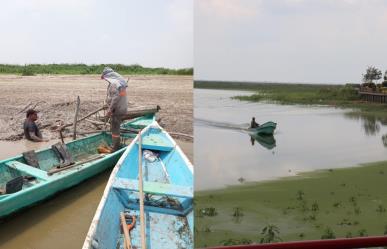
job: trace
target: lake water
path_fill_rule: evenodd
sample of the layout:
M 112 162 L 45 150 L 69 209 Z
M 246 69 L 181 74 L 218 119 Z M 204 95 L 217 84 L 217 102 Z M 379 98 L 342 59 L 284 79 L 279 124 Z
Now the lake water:
M 252 94 L 244 91 L 194 89 L 194 96 L 195 113 L 194 128 L 195 142 L 194 146 L 195 166 L 195 189 L 200 190 L 220 188 L 230 185 L 238 184 L 240 180 L 253 181 L 260 181 L 295 175 L 300 172 L 322 169 L 349 167 L 368 162 L 387 160 L 387 118 L 383 120 L 372 115 L 362 116 L 348 109 L 315 106 L 281 105 L 262 103 L 241 102 L 230 98 L 236 95 Z M 253 140 L 242 128 L 247 127 L 253 115 L 259 124 L 272 120 L 278 124 L 273 138 Z

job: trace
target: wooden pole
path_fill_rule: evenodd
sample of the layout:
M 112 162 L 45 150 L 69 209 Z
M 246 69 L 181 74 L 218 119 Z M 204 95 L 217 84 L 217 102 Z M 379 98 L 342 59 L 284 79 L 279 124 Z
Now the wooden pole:
M 86 119 L 96 113 L 106 108 L 104 107 L 100 107 L 102 108 L 99 108 L 96 110 L 89 113 L 85 116 L 81 118 L 76 121 L 77 123 Z M 66 124 L 60 127 L 59 130 L 63 130 L 65 128 L 73 125 L 73 123 L 68 123 L 70 124 Z
M 156 106 L 156 108 L 148 107 L 148 108 L 132 110 L 128 110 L 127 114 L 122 116 L 122 120 L 125 120 L 134 118 L 146 115 L 147 114 L 152 114 L 157 112 L 161 109 L 160 108 L 159 106 Z M 106 109 L 106 107 L 104 105 L 103 107 L 96 109 L 96 110 L 89 113 L 83 117 L 75 121 L 78 123 L 84 120 L 102 110 Z M 57 130 L 62 130 L 67 127 L 71 126 L 75 123 L 70 123 L 68 124 L 63 125 Z M 109 120 L 105 121 L 108 122 L 109 122 Z
M 61 138 L 61 142 L 64 143 L 64 138 L 62 132 L 62 130 L 59 130 L 60 138 Z
M 121 116 L 122 121 L 123 120 L 132 119 L 138 117 L 143 116 L 147 114 L 153 114 L 159 111 L 160 109 L 160 107 L 158 106 L 154 107 L 144 107 L 140 109 L 139 108 L 133 109 L 128 110 L 126 114 Z
M 75 114 L 73 126 L 73 140 L 76 140 L 76 134 L 77 122 L 79 110 L 80 104 L 80 98 L 81 97 L 77 96 L 77 100 Z
M 127 226 L 125 217 L 123 212 L 120 212 L 120 218 L 122 227 L 124 234 L 124 248 L 127 249 L 131 249 L 131 243 L 129 233 L 128 226 Z
M 87 159 L 83 160 L 71 165 L 60 168 L 53 168 L 47 172 L 47 176 L 48 174 L 49 176 L 67 169 L 72 168 L 76 166 L 78 166 L 82 164 L 90 162 L 95 160 L 100 159 L 104 157 L 104 155 L 97 155 L 97 156 Z
M 178 136 L 185 137 L 191 139 L 195 138 L 191 135 L 182 133 L 174 132 L 168 132 L 171 136 L 175 136 L 180 137 Z
M 143 183 L 142 164 L 142 144 L 141 129 L 139 132 L 138 142 L 138 146 L 139 154 L 138 152 L 139 158 L 138 156 L 139 165 L 138 163 L 139 171 L 139 186 L 140 204 L 140 215 L 141 235 L 141 247 L 142 249 L 146 249 L 146 238 L 145 227 L 144 202 Z

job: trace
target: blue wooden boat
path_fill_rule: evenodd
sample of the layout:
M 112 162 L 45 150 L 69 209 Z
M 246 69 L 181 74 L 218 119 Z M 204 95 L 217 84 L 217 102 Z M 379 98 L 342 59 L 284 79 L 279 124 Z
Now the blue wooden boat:
M 271 121 L 267 121 L 269 122 L 264 123 L 259 126 L 255 128 L 248 128 L 247 131 L 251 134 L 262 134 L 271 135 L 273 134 L 275 129 L 276 129 L 277 124 Z
M 2 218 L 31 205 L 48 198 L 60 191 L 67 189 L 105 170 L 114 166 L 125 150 L 126 146 L 115 152 L 110 154 L 99 154 L 97 149 L 101 144 L 107 146 L 111 144 L 111 135 L 104 132 L 94 135 L 66 143 L 66 147 L 72 158 L 73 162 L 67 166 L 63 166 L 62 158 L 58 157 L 53 148 L 40 150 L 33 153 L 37 165 L 34 166 L 27 160 L 25 155 L 20 155 L 0 161 L 0 198 L 0 218 Z M 145 127 L 154 121 L 154 115 L 147 115 L 149 116 L 140 117 L 126 123 L 129 128 L 132 122 L 135 127 Z M 125 140 L 128 145 L 135 136 L 127 134 Z M 61 163 L 63 167 L 57 168 Z
M 136 137 L 128 147 L 113 170 L 86 237 L 83 247 L 85 249 L 93 249 L 130 248 L 123 245 L 130 242 L 133 248 L 141 248 L 141 226 L 145 225 L 145 236 L 146 248 L 153 249 L 193 249 L 193 243 L 193 166 L 173 139 L 155 122 L 141 131 L 141 148 L 139 144 L 139 136 Z M 144 223 L 141 224 L 140 210 L 139 165 L 140 163 L 142 171 L 144 201 Z M 129 242 L 125 238 L 123 226 L 128 225 L 132 228 L 129 232 Z M 121 213 L 126 221 L 121 222 Z

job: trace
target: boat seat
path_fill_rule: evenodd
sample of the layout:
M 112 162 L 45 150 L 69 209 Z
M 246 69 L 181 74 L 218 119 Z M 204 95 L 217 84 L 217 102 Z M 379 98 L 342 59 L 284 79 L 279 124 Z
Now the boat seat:
M 167 195 L 176 197 L 189 198 L 193 198 L 193 191 L 192 187 L 181 186 L 163 183 L 154 182 L 150 182 L 144 181 L 143 184 L 143 189 L 145 193 L 153 194 L 158 195 Z M 116 189 L 122 189 L 127 190 L 134 191 L 138 192 L 139 180 L 133 180 L 125 178 L 116 178 L 111 186 Z
M 47 180 L 49 176 L 48 176 L 46 171 L 39 169 L 23 163 L 16 161 L 9 161 L 5 163 L 5 165 L 18 171 L 26 174 L 43 180 Z
M 19 176 L 19 177 L 14 178 L 7 182 L 5 188 L 6 189 L 0 189 L 0 194 L 11 194 L 17 192 L 21 190 L 23 186 L 24 178 L 23 176 Z
M 174 148 L 175 147 L 173 143 L 165 137 L 154 134 L 150 133 L 152 134 L 147 135 L 142 138 L 142 144 L 141 144 L 143 149 L 155 150 L 156 151 L 172 151 Z
M 29 150 L 31 151 L 27 151 L 22 153 L 23 157 L 28 165 L 32 166 L 36 168 L 40 168 L 36 153 L 35 152 L 34 150 Z

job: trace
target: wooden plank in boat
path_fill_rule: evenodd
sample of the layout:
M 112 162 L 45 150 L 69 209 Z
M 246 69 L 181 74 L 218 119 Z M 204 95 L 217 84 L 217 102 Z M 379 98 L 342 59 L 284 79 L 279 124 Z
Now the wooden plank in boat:
M 189 198 L 193 198 L 193 191 L 192 187 L 189 187 L 169 184 L 154 182 L 150 182 L 144 181 L 144 192 L 147 193 L 161 195 L 165 195 L 177 197 Z M 123 189 L 133 191 L 138 191 L 138 180 L 133 180 L 122 178 L 116 178 L 112 184 L 113 188 L 119 189 Z
M 47 172 L 31 166 L 21 163 L 17 161 L 11 161 L 4 163 L 9 167 L 24 173 L 30 175 L 44 180 L 48 180 Z
M 174 145 L 170 140 L 165 137 L 165 135 L 156 134 L 152 134 L 152 133 L 148 135 L 147 135 L 142 138 L 142 148 L 145 149 L 155 150 L 162 151 L 170 151 L 174 149 Z

